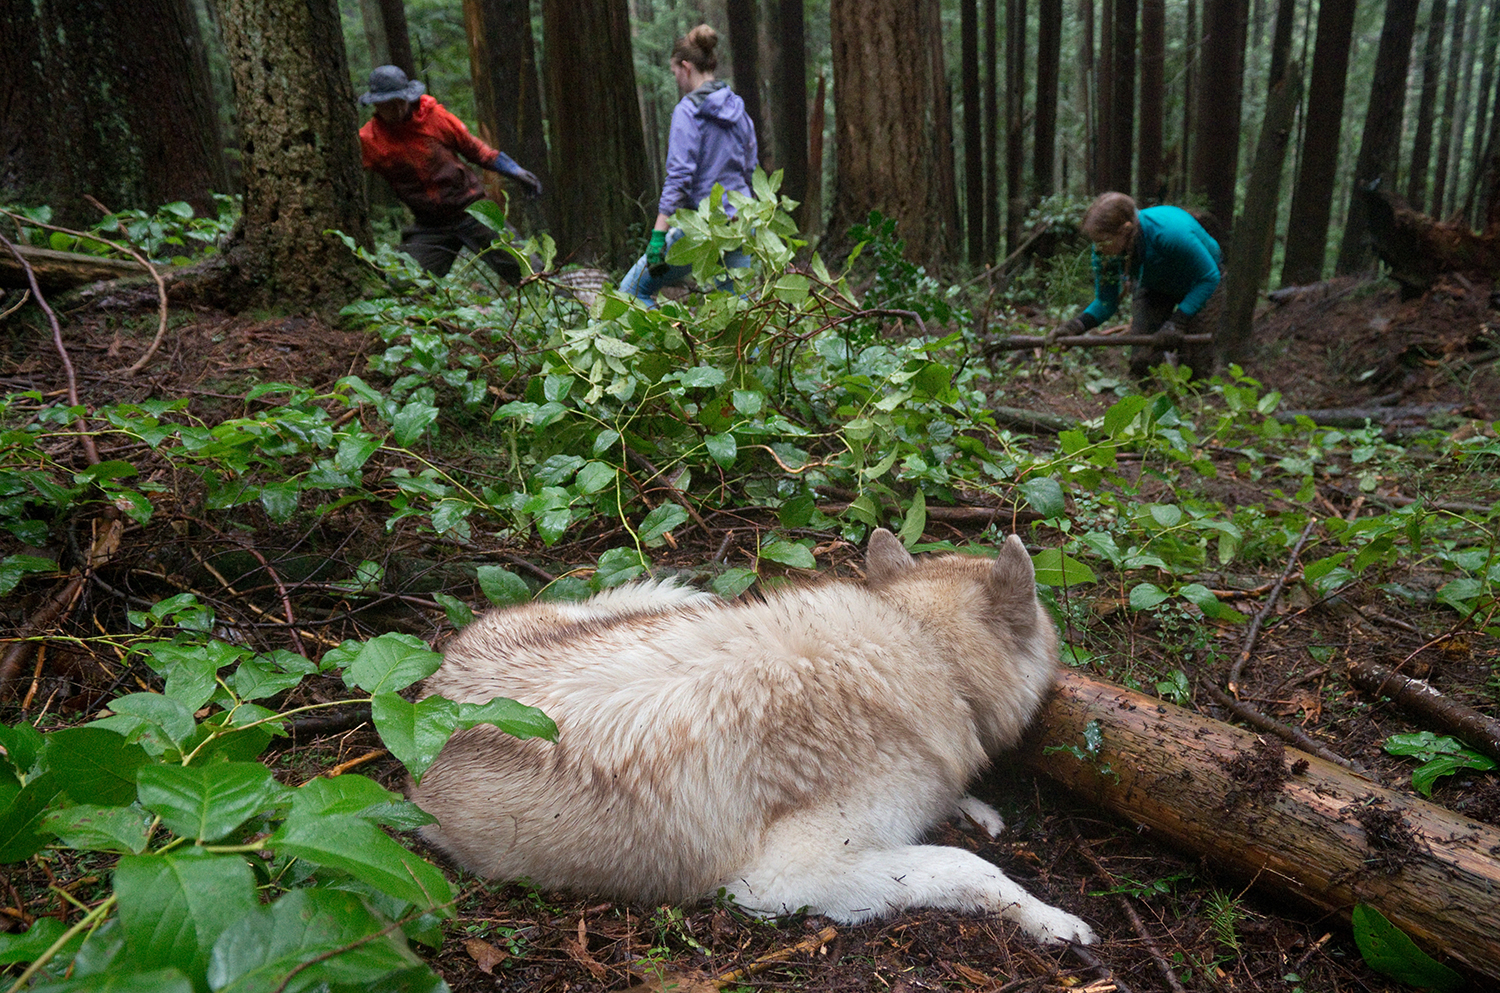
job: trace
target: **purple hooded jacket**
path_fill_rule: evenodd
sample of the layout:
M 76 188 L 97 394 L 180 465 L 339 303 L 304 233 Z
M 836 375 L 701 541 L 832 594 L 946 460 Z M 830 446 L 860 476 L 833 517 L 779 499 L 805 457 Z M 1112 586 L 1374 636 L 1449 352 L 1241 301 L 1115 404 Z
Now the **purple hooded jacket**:
M 673 111 L 666 164 L 666 175 L 659 204 L 659 212 L 669 216 L 682 207 L 695 208 L 710 192 L 715 184 L 750 195 L 753 172 L 758 162 L 758 148 L 754 125 L 746 113 L 743 100 L 721 80 L 711 80 L 682 98 Z

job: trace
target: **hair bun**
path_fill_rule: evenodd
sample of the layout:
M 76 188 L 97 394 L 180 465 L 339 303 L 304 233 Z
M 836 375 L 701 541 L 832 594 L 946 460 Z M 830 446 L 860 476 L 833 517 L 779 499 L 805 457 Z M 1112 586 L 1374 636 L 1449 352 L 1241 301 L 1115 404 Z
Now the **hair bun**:
M 710 55 L 718 43 L 718 35 L 714 28 L 705 23 L 692 28 L 688 33 L 685 40 L 702 51 L 706 55 Z

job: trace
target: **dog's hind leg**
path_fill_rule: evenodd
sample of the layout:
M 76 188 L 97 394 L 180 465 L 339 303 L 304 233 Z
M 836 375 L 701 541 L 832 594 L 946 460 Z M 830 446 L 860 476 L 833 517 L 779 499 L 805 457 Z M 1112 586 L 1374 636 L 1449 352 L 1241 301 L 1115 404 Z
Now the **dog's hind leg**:
M 992 863 L 961 849 L 941 846 L 905 846 L 888 849 L 852 851 L 842 845 L 832 851 L 819 845 L 817 850 L 794 844 L 788 847 L 767 849 L 772 854 L 724 887 L 740 906 L 761 914 L 779 914 L 807 909 L 849 924 L 909 908 L 930 907 L 963 911 L 997 913 L 1019 925 L 1041 943 L 1076 942 L 1089 945 L 1097 939 L 1086 922 L 1029 894 Z
M 994 807 L 969 794 L 964 794 L 957 801 L 953 815 L 957 820 L 960 827 L 967 827 L 971 824 L 983 830 L 992 838 L 997 837 L 1004 831 L 1005 825 L 1002 817 Z

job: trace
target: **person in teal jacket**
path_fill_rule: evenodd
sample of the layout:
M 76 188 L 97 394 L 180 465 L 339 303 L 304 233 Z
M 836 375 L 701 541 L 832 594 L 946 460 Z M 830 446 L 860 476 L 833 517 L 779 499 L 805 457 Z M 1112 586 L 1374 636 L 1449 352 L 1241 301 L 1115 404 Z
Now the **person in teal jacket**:
M 1084 215 L 1081 230 L 1093 242 L 1092 263 L 1095 280 L 1095 297 L 1082 313 L 1059 326 L 1058 335 L 1084 334 L 1116 313 L 1123 292 L 1132 292 L 1132 334 L 1154 334 L 1163 339 L 1163 347 L 1133 348 L 1130 363 L 1132 373 L 1139 376 L 1163 360 L 1173 361 L 1175 355 L 1201 376 L 1212 372 L 1212 347 L 1203 345 L 1180 345 L 1179 335 L 1212 333 L 1223 304 L 1223 257 L 1220 246 L 1191 213 L 1169 204 L 1140 209 L 1129 195 L 1111 191 L 1096 198 Z

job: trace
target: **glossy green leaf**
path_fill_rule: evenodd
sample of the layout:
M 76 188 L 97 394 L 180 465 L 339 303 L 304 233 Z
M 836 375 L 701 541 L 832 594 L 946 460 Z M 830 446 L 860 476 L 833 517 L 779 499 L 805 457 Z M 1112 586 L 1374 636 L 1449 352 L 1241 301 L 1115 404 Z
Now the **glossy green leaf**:
M 114 891 L 119 903 L 119 916 L 130 963 L 137 968 L 177 968 L 189 976 L 201 976 L 207 966 L 211 948 L 221 934 L 243 927 L 260 909 L 251 868 L 242 857 L 207 855 L 190 848 L 166 854 L 122 856 L 114 871 Z
M 161 817 L 163 823 L 176 834 L 203 842 L 219 841 L 257 813 L 272 805 L 285 791 L 263 764 L 256 762 L 221 762 L 208 765 L 188 767 L 163 764 L 145 766 L 138 772 L 138 792 L 141 805 Z
M 393 840 L 369 820 L 354 815 L 328 815 L 304 816 L 294 802 L 292 813 L 284 824 L 266 841 L 266 846 L 280 854 L 299 857 L 319 865 L 341 870 L 378 889 L 427 910 L 434 910 L 449 903 L 454 898 L 449 884 L 438 870 Z
M 372 693 L 400 691 L 437 671 L 442 659 L 441 655 L 430 650 L 424 642 L 414 636 L 398 633 L 387 633 L 370 640 L 361 647 L 346 669 L 343 677 L 346 685 Z
M 123 805 L 134 801 L 136 794 L 136 770 L 150 760 L 146 751 L 137 745 L 127 743 L 121 734 L 97 726 L 56 730 L 46 736 L 45 760 L 74 802 L 108 805 Z
M 1457 991 L 1467 986 L 1462 976 L 1433 959 L 1416 946 L 1414 942 L 1374 907 L 1362 903 L 1356 905 L 1352 913 L 1352 925 L 1356 943 L 1366 963 L 1377 972 L 1413 986 L 1443 991 Z
M 1064 553 L 1059 548 L 1047 548 L 1037 553 L 1033 558 L 1036 583 L 1046 586 L 1070 586 L 1094 582 L 1098 579 L 1092 569 L 1085 563 Z
M 68 847 L 76 849 L 138 854 L 145 850 L 149 842 L 148 830 L 153 819 L 150 814 L 136 806 L 109 807 L 82 804 L 48 812 L 41 822 L 43 829 L 54 834 Z
M 520 576 L 500 566 L 484 565 L 477 568 L 477 576 L 480 587 L 489 602 L 497 606 L 507 606 L 528 602 L 533 597 L 530 588 Z

